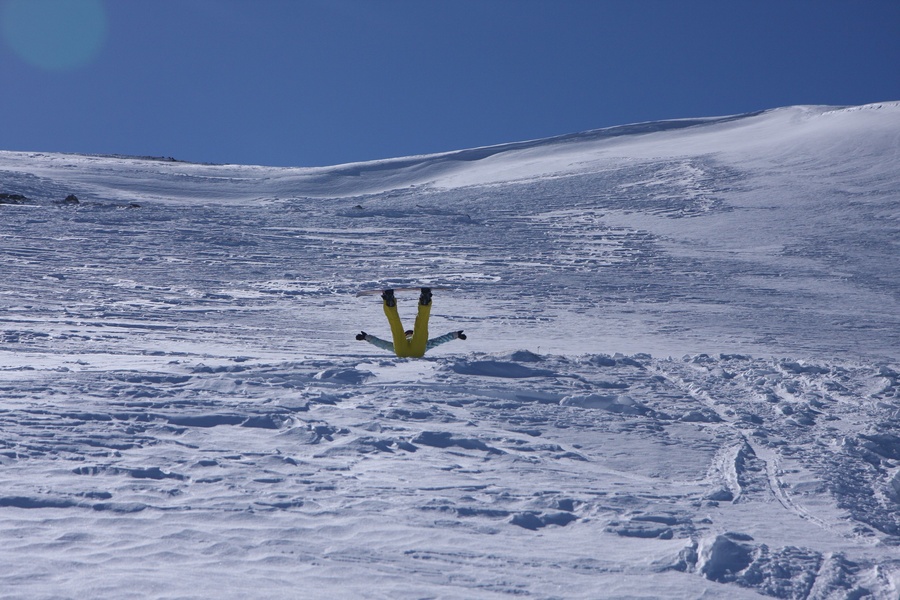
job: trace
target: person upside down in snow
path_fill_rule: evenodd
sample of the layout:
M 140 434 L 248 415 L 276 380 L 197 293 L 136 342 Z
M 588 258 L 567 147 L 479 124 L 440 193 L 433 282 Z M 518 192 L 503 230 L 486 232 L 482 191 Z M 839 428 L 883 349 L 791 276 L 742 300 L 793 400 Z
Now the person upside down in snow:
M 431 288 L 421 288 L 418 306 L 418 311 L 413 330 L 404 331 L 398 312 L 395 295 L 393 289 L 384 290 L 382 294 L 384 312 L 390 325 L 393 342 L 384 340 L 363 331 L 355 336 L 358 341 L 366 341 L 380 348 L 393 352 L 399 357 L 421 357 L 429 350 L 439 345 L 455 339 L 466 340 L 466 335 L 461 331 L 456 331 L 428 340 L 428 323 L 432 302 Z

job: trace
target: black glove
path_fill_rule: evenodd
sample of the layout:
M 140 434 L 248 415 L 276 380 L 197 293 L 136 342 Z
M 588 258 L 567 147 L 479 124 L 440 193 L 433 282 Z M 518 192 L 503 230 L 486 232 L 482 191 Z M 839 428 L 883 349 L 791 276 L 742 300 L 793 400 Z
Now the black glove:
M 457 334 L 457 338 L 461 340 L 466 340 L 467 338 L 467 336 L 462 332 L 464 331 L 458 331 Z
M 356 335 L 356 340 L 361 341 L 365 341 L 367 336 L 367 335 L 363 330 L 362 332 Z

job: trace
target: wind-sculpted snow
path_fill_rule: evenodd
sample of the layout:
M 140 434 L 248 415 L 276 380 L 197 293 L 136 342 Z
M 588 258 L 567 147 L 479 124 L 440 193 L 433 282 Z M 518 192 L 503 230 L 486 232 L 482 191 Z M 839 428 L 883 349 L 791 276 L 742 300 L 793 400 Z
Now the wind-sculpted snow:
M 896 267 L 899 104 L 853 108 L 799 107 L 733 118 L 650 124 L 471 151 L 320 169 L 281 169 L 109 157 L 0 153 L 0 436 L 0 598 L 216 597 L 531 598 L 661 597 L 896 598 L 900 585 L 900 281 Z M 431 335 L 464 329 L 469 338 L 442 345 L 422 360 L 400 360 L 353 338 L 361 330 L 389 337 L 379 298 L 355 298 L 357 289 L 426 284 L 451 286 L 434 294 Z M 399 314 L 411 324 L 417 296 L 398 292 Z
M 3 368 L 2 434 L 4 553 L 17 567 L 0 578 L 24 594 L 47 589 L 103 590 L 103 572 L 136 568 L 115 547 L 167 570 L 169 581 L 190 580 L 194 569 L 239 588 L 248 555 L 257 563 L 249 578 L 266 582 L 267 596 L 289 597 L 290 572 L 302 573 L 335 591 L 348 582 L 340 576 L 348 563 L 402 597 L 444 590 L 461 597 L 516 593 L 590 597 L 584 590 L 613 578 L 631 579 L 680 572 L 675 589 L 692 593 L 726 583 L 780 598 L 890 596 L 899 560 L 886 559 L 900 543 L 900 504 L 896 503 L 898 374 L 885 368 L 704 355 L 675 360 L 603 355 L 560 357 L 525 353 L 401 362 L 352 357 L 284 362 L 233 359 L 214 366 L 171 354 L 153 370 Z M 59 563 L 56 569 L 33 581 L 40 556 Z M 138 572 L 116 575 L 124 583 Z M 243 528 L 251 539 L 234 537 Z

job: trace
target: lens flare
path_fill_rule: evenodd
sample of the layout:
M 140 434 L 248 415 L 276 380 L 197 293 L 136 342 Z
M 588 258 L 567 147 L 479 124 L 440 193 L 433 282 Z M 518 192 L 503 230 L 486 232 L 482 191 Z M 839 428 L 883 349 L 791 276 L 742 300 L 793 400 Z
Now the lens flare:
M 87 65 L 97 56 L 106 38 L 107 24 L 106 12 L 100 0 L 8 0 L 2 7 L 0 14 L 3 38 L 16 54 L 29 64 L 51 71 L 73 69 Z

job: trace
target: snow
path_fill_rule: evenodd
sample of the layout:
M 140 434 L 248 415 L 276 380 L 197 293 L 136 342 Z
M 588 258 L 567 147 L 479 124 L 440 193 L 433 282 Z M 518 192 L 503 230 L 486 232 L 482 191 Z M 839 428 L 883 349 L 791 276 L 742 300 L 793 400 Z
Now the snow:
M 321 598 L 597 598 L 897 598 L 900 594 L 900 241 L 900 102 L 858 107 L 791 107 L 747 115 L 641 124 L 500 146 L 315 169 L 193 164 L 148 158 L 0 152 L 0 194 L 24 194 L 26 202 L 0 205 L 0 598 Z M 445 344 L 421 360 L 397 359 L 353 338 L 361 330 L 389 338 L 378 297 L 355 298 L 358 288 L 449 284 L 454 290 L 435 293 L 430 329 L 436 334 L 463 328 L 469 339 Z M 415 294 L 398 294 L 401 317 L 412 318 Z M 80 204 L 59 203 L 74 192 Z

